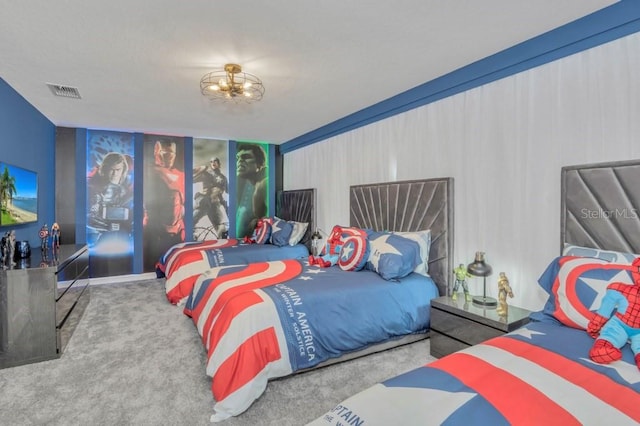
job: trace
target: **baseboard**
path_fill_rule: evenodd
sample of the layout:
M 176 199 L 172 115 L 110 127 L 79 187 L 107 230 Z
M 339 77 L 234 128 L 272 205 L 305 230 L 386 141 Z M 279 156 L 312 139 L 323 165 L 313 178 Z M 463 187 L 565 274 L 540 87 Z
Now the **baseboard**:
M 138 281 L 143 280 L 150 279 L 154 279 L 157 277 L 155 272 L 148 272 L 150 273 L 132 274 L 115 276 L 103 277 L 89 278 L 89 285 L 96 285 L 113 284 L 117 283 Z M 58 287 L 62 287 L 66 288 L 69 284 L 69 282 L 63 281 L 58 283 Z
M 157 277 L 155 272 L 148 272 L 150 273 L 135 274 L 123 275 L 106 277 L 90 278 L 90 285 L 96 285 L 111 284 L 125 282 L 137 281 L 149 279 L 153 279 Z

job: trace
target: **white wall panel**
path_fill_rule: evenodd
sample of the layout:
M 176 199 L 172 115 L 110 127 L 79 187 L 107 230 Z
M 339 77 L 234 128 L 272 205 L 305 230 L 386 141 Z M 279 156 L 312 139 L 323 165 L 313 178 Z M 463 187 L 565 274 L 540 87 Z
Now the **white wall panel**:
M 497 295 L 497 272 L 505 271 L 516 294 L 510 303 L 531 309 L 540 309 L 546 297 L 537 287 L 537 279 L 549 262 L 560 253 L 560 168 L 567 165 L 640 158 L 640 35 L 635 34 L 592 49 L 410 111 L 286 154 L 284 160 L 284 189 L 314 187 L 318 189 L 318 223 L 322 229 L 329 230 L 333 224 L 348 224 L 348 186 L 354 184 L 448 176 L 455 177 L 455 262 L 470 263 L 476 250 L 486 250 L 487 261 L 494 267 L 494 274 L 489 280 L 489 295 Z M 481 292 L 480 282 L 471 281 L 473 293 Z

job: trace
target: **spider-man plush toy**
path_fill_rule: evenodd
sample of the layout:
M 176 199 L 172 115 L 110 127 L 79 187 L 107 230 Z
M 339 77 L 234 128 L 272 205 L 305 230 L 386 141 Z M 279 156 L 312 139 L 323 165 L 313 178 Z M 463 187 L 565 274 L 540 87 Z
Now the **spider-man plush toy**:
M 629 340 L 636 364 L 640 370 L 640 257 L 634 260 L 632 264 L 633 268 L 632 273 L 633 285 L 617 282 L 608 285 L 600 307 L 588 324 L 587 332 L 596 339 L 589 353 L 590 358 L 596 363 L 607 364 L 622 359 L 621 349 Z
M 309 256 L 309 265 L 317 265 L 321 267 L 329 267 L 336 264 L 338 261 L 343 242 L 342 239 L 342 228 L 336 224 L 333 228 L 331 233 L 327 240 L 326 245 L 321 254 L 321 256 L 315 257 L 312 255 Z

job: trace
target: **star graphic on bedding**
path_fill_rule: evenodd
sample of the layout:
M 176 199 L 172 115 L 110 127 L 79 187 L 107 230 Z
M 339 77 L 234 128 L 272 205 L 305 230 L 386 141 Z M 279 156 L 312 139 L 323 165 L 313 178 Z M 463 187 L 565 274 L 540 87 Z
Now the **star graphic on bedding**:
M 299 278 L 299 279 L 304 280 L 312 280 L 313 278 L 309 276 L 301 275 Z
M 306 273 L 313 274 L 324 273 L 325 271 L 320 268 L 308 268 L 306 271 Z
M 596 295 L 589 308 L 592 311 L 596 310 L 600 307 L 602 299 L 607 291 L 604 291 L 609 283 L 618 282 L 633 284 L 626 270 L 621 270 L 614 276 L 608 279 L 597 279 L 582 277 L 581 280 L 586 284 L 593 290 Z
M 547 333 L 540 332 L 533 330 L 529 329 L 525 327 L 514 331 L 509 334 L 513 335 L 517 335 L 530 339 L 535 335 L 544 335 Z
M 618 361 L 607 365 L 603 364 L 596 363 L 588 358 L 578 358 L 587 363 L 592 364 L 599 367 L 611 369 L 617 372 L 621 378 L 630 384 L 634 385 L 640 382 L 640 377 L 638 374 L 638 369 L 636 365 L 632 364 L 622 361 Z
M 369 260 L 377 271 L 380 258 L 383 254 L 395 254 L 400 255 L 401 253 L 392 245 L 387 242 L 389 235 L 385 235 L 372 241 L 372 253 L 369 258 Z

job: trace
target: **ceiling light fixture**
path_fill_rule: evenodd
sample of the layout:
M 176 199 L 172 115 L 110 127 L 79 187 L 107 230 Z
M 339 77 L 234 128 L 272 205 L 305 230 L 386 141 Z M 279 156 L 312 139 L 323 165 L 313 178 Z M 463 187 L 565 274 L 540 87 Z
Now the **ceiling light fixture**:
M 229 100 L 239 102 L 253 102 L 262 99 L 265 89 L 260 79 L 255 75 L 243 72 L 241 66 L 237 64 L 226 64 L 223 69 L 218 69 L 204 75 L 200 82 L 201 93 L 205 96 L 213 100 Z

